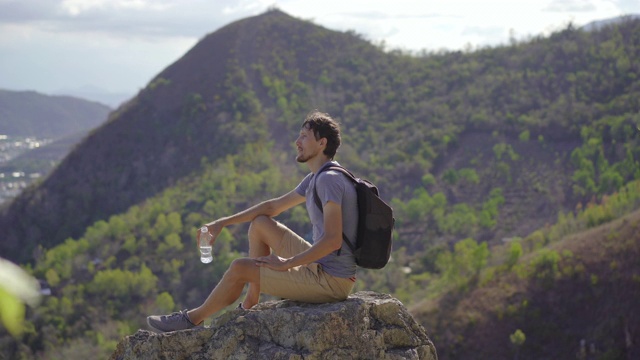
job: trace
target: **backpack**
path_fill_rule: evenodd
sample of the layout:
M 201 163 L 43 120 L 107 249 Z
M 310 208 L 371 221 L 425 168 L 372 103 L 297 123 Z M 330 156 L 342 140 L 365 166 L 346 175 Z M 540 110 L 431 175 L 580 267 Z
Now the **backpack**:
M 392 208 L 381 199 L 377 187 L 368 180 L 357 178 L 348 170 L 336 164 L 331 164 L 320 169 L 316 176 L 325 171 L 332 170 L 341 172 L 355 184 L 358 206 L 358 222 L 356 239 L 355 243 L 349 240 L 343 232 L 343 239 L 354 254 L 357 265 L 364 268 L 373 269 L 381 269 L 386 265 L 389 259 L 392 246 L 392 233 L 395 221 Z M 321 202 L 314 185 L 314 200 L 321 212 L 323 211 Z M 337 254 L 340 255 L 340 249 Z

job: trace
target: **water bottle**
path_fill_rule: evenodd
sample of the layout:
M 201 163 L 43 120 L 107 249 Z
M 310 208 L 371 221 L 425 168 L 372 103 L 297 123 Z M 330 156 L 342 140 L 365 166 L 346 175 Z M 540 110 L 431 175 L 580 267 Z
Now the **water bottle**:
M 200 230 L 199 248 L 201 255 L 201 262 L 206 264 L 212 262 L 213 259 L 212 254 L 212 245 L 209 243 L 213 236 L 209 232 L 208 228 L 204 225 Z

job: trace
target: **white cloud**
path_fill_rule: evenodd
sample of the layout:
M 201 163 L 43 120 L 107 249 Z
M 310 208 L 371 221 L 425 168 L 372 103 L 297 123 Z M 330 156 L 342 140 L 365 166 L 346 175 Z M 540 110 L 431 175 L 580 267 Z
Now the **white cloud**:
M 261 8 L 257 5 L 244 10 L 239 8 L 231 14 L 225 14 L 222 9 L 235 5 L 238 1 L 230 0 L 219 1 L 201 0 L 190 0 L 186 1 L 172 0 L 95 0 L 0 0 L 0 26 L 11 24 L 25 24 L 52 32 L 69 33 L 102 33 L 119 37 L 187 37 L 198 38 L 237 18 L 255 14 L 266 9 L 266 5 Z
M 592 1 L 582 0 L 554 0 L 549 3 L 544 9 L 545 11 L 556 12 L 586 12 L 593 11 L 597 9 L 596 5 Z
M 237 1 L 229 1 L 233 3 L 233 4 L 224 5 L 222 13 L 226 15 L 244 15 L 242 14 L 261 12 L 263 11 L 273 4 L 273 2 L 269 0 L 241 0 Z
M 87 12 L 98 11 L 98 12 L 127 10 L 148 11 L 164 11 L 169 9 L 176 4 L 172 4 L 168 1 L 122 0 L 63 0 L 60 6 L 65 12 L 72 16 L 78 16 Z

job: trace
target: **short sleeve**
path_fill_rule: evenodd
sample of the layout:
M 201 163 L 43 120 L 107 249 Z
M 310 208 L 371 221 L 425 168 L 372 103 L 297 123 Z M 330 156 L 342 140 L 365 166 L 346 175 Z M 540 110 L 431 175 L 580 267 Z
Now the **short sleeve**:
M 325 206 L 327 202 L 331 201 L 341 205 L 345 190 L 345 182 L 340 178 L 344 175 L 335 171 L 328 171 L 323 173 L 317 178 L 316 188 L 323 207 Z
M 300 183 L 295 189 L 295 192 L 300 195 L 304 197 L 309 186 L 312 178 L 313 177 L 313 173 L 309 173 Z

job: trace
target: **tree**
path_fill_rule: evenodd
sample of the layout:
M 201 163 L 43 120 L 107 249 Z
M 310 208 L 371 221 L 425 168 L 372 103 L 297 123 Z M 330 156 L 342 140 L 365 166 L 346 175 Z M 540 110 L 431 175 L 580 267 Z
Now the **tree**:
M 519 329 L 517 329 L 514 333 L 509 336 L 510 341 L 515 351 L 514 359 L 517 360 L 519 355 L 520 349 L 525 342 L 526 341 L 526 337 L 524 333 Z
M 441 253 L 436 261 L 436 266 L 442 275 L 443 281 L 457 285 L 458 288 L 462 289 L 466 288 L 469 283 L 478 279 L 481 270 L 486 266 L 490 253 L 486 243 L 479 244 L 471 238 L 468 238 L 458 242 L 454 246 L 454 253 L 448 252 Z
M 506 264 L 508 269 L 510 269 L 516 264 L 523 253 L 523 249 L 521 244 L 520 241 L 513 241 L 510 245 L 507 258 Z

